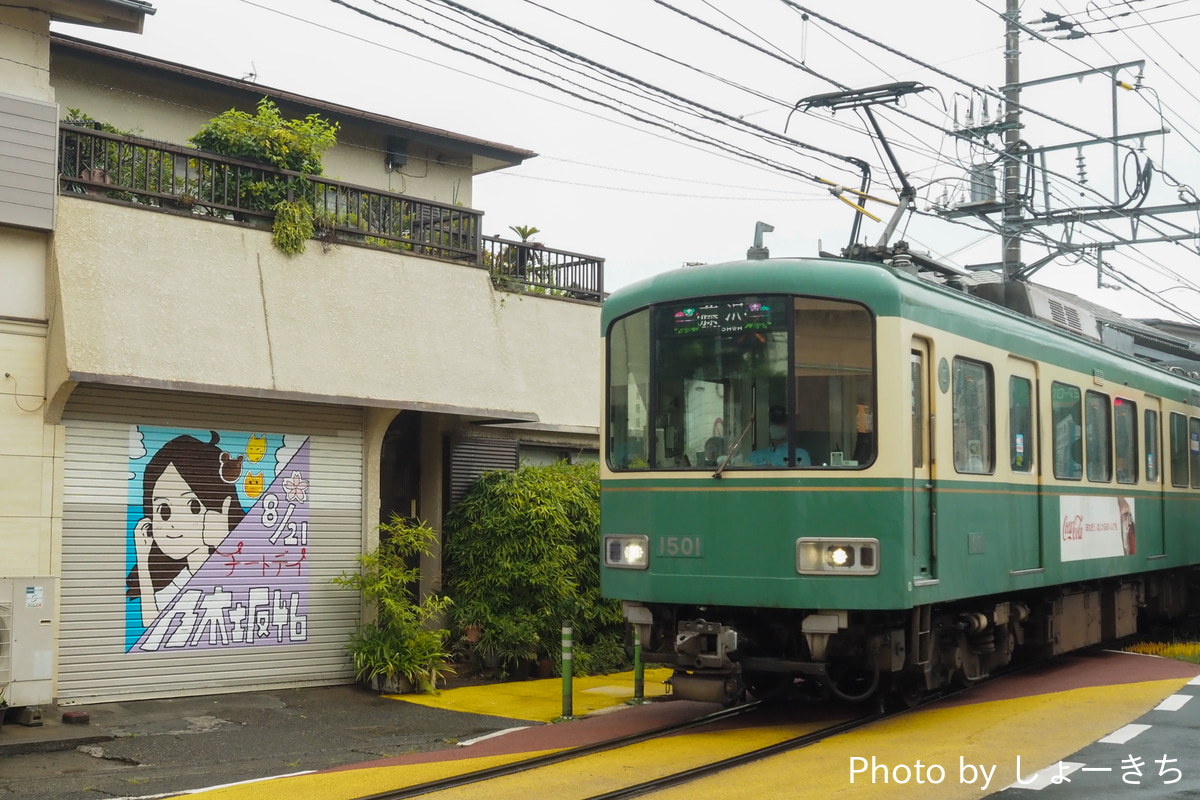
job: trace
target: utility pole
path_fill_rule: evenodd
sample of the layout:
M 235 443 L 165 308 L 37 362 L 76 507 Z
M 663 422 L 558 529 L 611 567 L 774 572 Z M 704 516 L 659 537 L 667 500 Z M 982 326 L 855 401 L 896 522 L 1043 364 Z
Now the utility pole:
M 1004 194 L 1004 207 L 1002 221 L 1003 242 L 1002 271 L 1005 282 L 1012 280 L 1021 268 L 1021 249 L 1020 224 L 1023 215 L 1019 200 L 1021 175 L 1021 160 L 1019 151 L 1020 133 L 1020 78 L 1019 59 L 1020 53 L 1019 0 L 1006 0 L 1005 95 L 1004 137 L 1005 153 Z

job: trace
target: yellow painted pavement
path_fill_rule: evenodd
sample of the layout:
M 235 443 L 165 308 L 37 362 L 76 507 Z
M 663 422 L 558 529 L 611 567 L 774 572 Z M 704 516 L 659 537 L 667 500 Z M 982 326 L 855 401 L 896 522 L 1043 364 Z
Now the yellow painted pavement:
M 393 698 L 406 702 L 455 711 L 505 717 L 513 719 L 549 722 L 560 717 L 562 712 L 562 678 L 554 678 L 459 688 L 444 691 L 437 695 L 397 695 Z M 625 672 L 608 675 L 579 677 L 573 680 L 573 716 L 583 716 L 602 710 L 622 705 L 633 697 L 633 672 Z M 671 669 L 647 669 L 644 674 L 644 694 L 646 698 L 661 697 L 667 693 L 663 683 L 672 673 Z
M 1021 756 L 1021 775 L 1026 778 L 1139 717 L 1189 681 L 1188 677 L 1166 680 L 1080 689 L 907 714 L 806 748 L 655 795 L 658 800 L 681 800 L 703 796 L 730 798 L 767 798 L 804 797 L 865 799 L 918 797 L 936 800 L 978 798 L 1001 790 L 1016 781 L 1017 756 Z M 883 783 L 883 772 L 876 773 L 877 783 L 871 783 L 870 763 L 874 755 L 876 764 L 915 766 L 918 759 L 926 769 L 937 763 L 945 771 L 942 782 L 917 784 L 913 775 L 907 784 Z M 850 781 L 851 758 L 863 758 L 868 769 Z M 968 764 L 992 771 L 988 788 L 977 771 L 973 784 L 965 781 L 973 776 Z
M 530 796 L 565 800 L 588 797 L 645 780 L 696 767 L 813 732 L 849 717 L 810 719 L 794 724 L 693 733 L 672 737 L 664 758 L 664 740 L 645 742 L 611 752 L 574 759 L 567 762 L 488 781 L 485 791 L 481 783 L 427 795 L 438 800 L 471 800 L 485 794 L 489 800 L 527 800 Z M 282 778 L 266 784 L 253 784 L 202 792 L 202 797 L 226 800 L 261 800 L 284 797 L 290 800 L 346 800 L 470 772 L 553 751 L 422 764 L 387 766 Z
M 697 794 L 730 798 L 799 797 L 843 798 L 926 797 L 941 800 L 982 797 L 1015 782 L 1018 755 L 1024 777 L 1052 764 L 1145 713 L 1189 680 L 1179 678 L 1113 686 L 1084 688 L 1020 698 L 914 712 L 807 748 L 654 795 L 665 800 L 692 800 Z M 616 781 L 629 783 L 685 768 L 801 734 L 827 723 L 810 721 L 771 727 L 685 734 L 569 764 L 547 773 L 527 773 L 487 787 L 488 800 L 534 796 L 565 798 L 595 794 Z M 212 790 L 201 795 L 214 800 L 262 800 L 285 797 L 289 800 L 345 800 L 485 768 L 536 755 L 531 753 L 431 763 L 378 767 L 302 776 Z M 458 710 L 527 719 L 554 718 L 560 710 L 547 695 L 549 686 L 562 681 L 531 681 L 524 684 L 456 689 L 428 699 L 404 696 L 402 700 Z M 623 702 L 604 687 L 622 684 L 617 675 L 578 682 L 574 702 L 582 714 L 581 695 L 592 698 L 604 708 Z M 881 771 L 871 772 L 871 758 L 888 767 L 889 781 L 884 784 Z M 929 767 L 936 764 L 942 768 L 939 784 L 930 782 Z M 482 787 L 475 785 L 453 796 L 478 797 Z M 918 785 L 911 771 L 920 760 L 925 782 Z M 909 782 L 897 785 L 895 777 L 905 778 L 905 770 L 893 771 L 900 764 L 909 767 Z M 866 768 L 851 780 L 851 764 Z M 991 775 L 985 791 L 981 768 Z M 658 683 L 647 677 L 647 692 Z

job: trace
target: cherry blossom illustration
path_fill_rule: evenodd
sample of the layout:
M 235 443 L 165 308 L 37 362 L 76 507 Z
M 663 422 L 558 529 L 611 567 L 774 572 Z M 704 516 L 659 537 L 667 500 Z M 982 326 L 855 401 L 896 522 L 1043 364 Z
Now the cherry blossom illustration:
M 288 500 L 294 502 L 305 502 L 307 498 L 307 489 L 310 483 L 304 479 L 300 471 L 293 471 L 290 477 L 283 478 L 283 486 Z

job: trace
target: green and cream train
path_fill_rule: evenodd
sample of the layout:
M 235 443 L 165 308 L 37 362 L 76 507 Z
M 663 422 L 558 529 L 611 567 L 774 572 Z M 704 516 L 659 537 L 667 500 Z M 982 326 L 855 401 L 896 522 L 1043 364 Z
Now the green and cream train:
M 1181 615 L 1200 555 L 1200 382 L 889 265 L 830 259 L 777 259 L 702 266 L 668 272 L 613 293 L 602 310 L 605 385 L 601 485 L 601 585 L 604 596 L 619 599 L 649 661 L 674 667 L 673 692 L 687 698 L 734 701 L 747 689 L 759 695 L 818 686 L 842 698 L 864 699 L 885 691 L 909 699 L 954 681 L 974 682 L 1023 654 L 1050 656 L 1132 633 L 1146 620 Z

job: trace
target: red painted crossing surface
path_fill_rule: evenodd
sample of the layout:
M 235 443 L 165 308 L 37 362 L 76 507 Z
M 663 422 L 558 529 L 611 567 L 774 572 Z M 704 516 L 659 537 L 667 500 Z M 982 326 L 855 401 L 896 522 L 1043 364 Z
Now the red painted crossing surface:
M 467 747 L 413 754 L 340 767 L 332 771 L 448 761 L 577 747 L 694 719 L 719 710 L 719 705 L 688 701 L 666 700 L 639 706 L 632 706 L 566 723 L 539 725 L 488 739 Z M 936 704 L 938 708 L 964 706 L 1088 687 L 1109 686 L 1200 675 L 1200 665 L 1161 658 L 1108 651 L 1095 651 L 1058 657 L 1034 668 L 986 682 L 959 696 Z M 735 719 L 720 723 L 714 729 L 745 725 L 786 724 L 790 715 L 798 715 L 809 721 L 816 715 L 836 715 L 847 707 L 836 704 L 785 704 L 762 714 L 753 714 L 753 722 Z M 503 692 L 506 684 L 496 684 L 496 691 Z
M 953 707 L 1058 692 L 1080 688 L 1118 685 L 1176 678 L 1188 678 L 1200 675 L 1200 665 L 1170 659 L 1113 651 L 1091 651 L 1086 653 L 1061 656 L 1036 667 L 1017 674 L 986 682 L 968 692 L 942 703 L 940 707 Z

